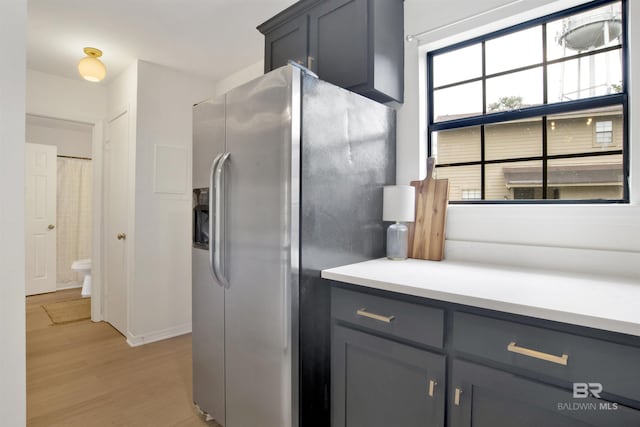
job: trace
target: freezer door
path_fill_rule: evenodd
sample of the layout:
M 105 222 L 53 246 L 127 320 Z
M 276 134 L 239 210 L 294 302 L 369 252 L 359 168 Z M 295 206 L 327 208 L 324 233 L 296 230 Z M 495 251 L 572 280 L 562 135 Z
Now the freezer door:
M 192 248 L 192 293 L 193 297 L 192 306 L 192 353 L 193 375 L 193 401 L 199 408 L 217 421 L 221 426 L 225 427 L 224 353 L 224 289 L 214 282 L 209 267 L 209 258 L 206 250 Z
M 225 171 L 226 192 L 225 214 L 227 246 L 226 275 L 229 281 L 225 303 L 226 348 L 226 413 L 227 427 L 292 427 L 293 375 L 292 354 L 295 350 L 292 338 L 292 313 L 297 285 L 291 259 L 297 258 L 291 244 L 298 241 L 291 228 L 296 228 L 299 205 L 299 136 L 293 131 L 292 122 L 299 119 L 299 97 L 300 77 L 297 70 L 284 66 L 227 94 L 227 151 L 231 153 Z
M 209 175 L 212 162 L 216 155 L 225 150 L 225 96 L 210 100 L 198 104 L 193 107 L 193 150 L 192 154 L 193 160 L 193 188 L 205 188 L 209 186 Z
M 208 414 L 224 427 L 225 423 L 225 384 L 224 361 L 224 288 L 213 278 L 210 267 L 210 255 L 208 250 L 194 247 L 192 251 L 192 341 L 193 381 L 193 401 L 204 412 Z M 224 97 L 216 101 L 209 101 L 195 106 L 193 112 L 194 127 L 193 132 L 193 188 L 208 188 L 212 162 L 216 155 L 224 151 L 225 117 Z M 194 200 L 194 206 L 200 201 Z

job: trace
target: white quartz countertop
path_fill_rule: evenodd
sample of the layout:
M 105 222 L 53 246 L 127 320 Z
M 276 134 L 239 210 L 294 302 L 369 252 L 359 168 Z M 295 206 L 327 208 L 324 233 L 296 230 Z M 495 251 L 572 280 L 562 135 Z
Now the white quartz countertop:
M 572 324 L 640 336 L 640 280 L 617 278 L 613 279 L 545 271 L 517 269 L 447 261 L 440 262 L 409 259 L 402 261 L 392 261 L 384 258 L 323 270 L 321 277 L 341 282 L 410 295 Z

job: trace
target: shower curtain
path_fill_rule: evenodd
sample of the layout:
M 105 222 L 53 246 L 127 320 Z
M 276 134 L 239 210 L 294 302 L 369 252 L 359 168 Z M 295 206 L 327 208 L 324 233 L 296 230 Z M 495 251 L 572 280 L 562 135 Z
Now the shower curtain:
M 57 284 L 70 286 L 82 283 L 81 274 L 74 272 L 71 268 L 72 263 L 79 259 L 91 258 L 92 222 L 92 165 L 90 160 L 59 157 L 57 161 Z

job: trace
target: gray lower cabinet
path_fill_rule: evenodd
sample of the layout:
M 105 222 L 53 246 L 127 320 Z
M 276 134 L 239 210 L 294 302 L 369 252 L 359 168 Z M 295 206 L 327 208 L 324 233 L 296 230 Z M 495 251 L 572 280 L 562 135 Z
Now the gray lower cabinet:
M 332 333 L 332 427 L 431 427 L 444 426 L 445 390 L 444 386 L 445 374 L 445 356 L 430 352 L 334 323 Z
M 572 390 L 565 390 L 514 375 L 510 373 L 459 360 L 454 360 L 452 370 L 453 374 L 449 394 L 449 427 L 623 427 L 640 426 L 640 411 L 629 408 L 616 403 L 590 397 L 574 398 Z
M 286 64 L 288 60 L 292 60 L 310 69 L 324 80 L 381 102 L 403 101 L 404 87 L 404 7 L 403 0 L 302 0 L 259 26 L 258 30 L 265 35 L 265 73 Z
M 366 288 L 339 284 L 332 287 L 331 396 L 332 427 L 443 427 L 640 427 L 640 338 L 616 334 L 552 322 L 544 323 L 536 319 L 377 291 L 366 292 Z

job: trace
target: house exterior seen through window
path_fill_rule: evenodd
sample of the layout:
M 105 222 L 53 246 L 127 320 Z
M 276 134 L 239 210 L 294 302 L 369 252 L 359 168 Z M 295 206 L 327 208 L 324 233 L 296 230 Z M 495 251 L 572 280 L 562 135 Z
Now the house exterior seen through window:
M 626 68 L 626 2 L 622 1 L 596 1 L 494 33 L 428 53 L 429 135 L 429 155 L 436 157 L 436 177 L 450 179 L 450 201 L 466 203 L 515 201 L 596 202 L 628 202 L 628 166 Z

